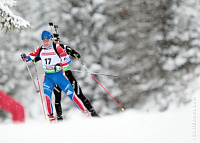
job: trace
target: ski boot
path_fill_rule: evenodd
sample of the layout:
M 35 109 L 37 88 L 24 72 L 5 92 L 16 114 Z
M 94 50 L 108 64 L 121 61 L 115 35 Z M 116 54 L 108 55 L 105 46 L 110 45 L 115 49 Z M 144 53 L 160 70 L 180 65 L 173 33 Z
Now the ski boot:
M 88 110 L 91 116 L 96 117 L 100 117 L 94 109 L 90 103 L 88 99 L 85 99 L 83 102 L 85 106 Z
M 63 121 L 63 119 L 62 115 L 57 115 L 57 121 Z
M 55 119 L 53 115 L 54 114 L 49 114 L 51 115 L 48 115 L 50 123 L 53 123 Z
M 90 108 L 89 111 L 91 115 L 91 116 L 96 117 L 100 117 L 94 109 L 95 108 Z

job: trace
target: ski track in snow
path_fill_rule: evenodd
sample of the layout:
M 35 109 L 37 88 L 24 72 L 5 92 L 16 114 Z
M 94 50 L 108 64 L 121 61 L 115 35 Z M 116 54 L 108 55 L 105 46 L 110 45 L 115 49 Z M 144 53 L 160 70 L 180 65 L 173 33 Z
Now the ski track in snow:
M 26 123 L 22 124 L 8 124 L 0 125 L 0 143 L 43 143 L 47 142 L 68 143 L 124 143 L 187 143 L 198 142 L 200 137 L 198 127 L 196 130 L 196 137 L 193 137 L 193 132 L 194 132 L 192 124 L 194 119 L 192 110 L 193 109 L 191 104 L 182 109 L 171 110 L 161 113 L 158 112 L 146 113 L 133 110 L 127 110 L 116 115 L 108 116 L 101 118 L 94 118 L 88 119 L 81 116 L 81 117 L 72 118 L 60 123 L 51 124 L 47 122 L 43 121 L 38 122 L 38 121 L 27 119 Z

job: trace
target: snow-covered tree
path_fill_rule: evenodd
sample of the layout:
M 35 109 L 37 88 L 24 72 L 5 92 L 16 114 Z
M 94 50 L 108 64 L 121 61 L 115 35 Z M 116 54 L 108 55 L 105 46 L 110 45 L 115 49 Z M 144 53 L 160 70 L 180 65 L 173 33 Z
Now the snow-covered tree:
M 162 83 L 162 78 L 160 78 L 159 74 L 161 70 L 159 62 L 158 48 L 156 47 L 154 38 L 156 35 L 158 26 L 165 10 L 162 9 L 160 1 L 155 0 L 151 1 L 134 1 L 128 0 L 124 1 L 118 0 L 120 1 L 110 1 L 105 4 L 106 7 L 104 11 L 108 18 L 108 22 L 104 30 L 107 31 L 107 36 L 110 41 L 112 41 L 112 45 L 107 49 L 107 57 L 109 57 L 109 64 L 110 70 L 122 77 L 119 79 L 115 79 L 123 93 L 119 100 L 124 103 L 125 107 L 128 108 L 136 107 L 145 104 L 148 99 L 147 97 L 151 97 L 152 91 L 159 90 Z
M 167 1 L 169 0 L 137 1 L 128 0 L 124 1 L 118 0 L 120 1 L 110 1 L 105 4 L 105 10 L 104 12 L 109 18 L 104 30 L 108 32 L 107 36 L 113 43 L 107 53 L 109 56 L 110 70 L 121 75 L 121 79 L 116 79 L 116 82 L 119 84 L 120 88 L 124 94 L 120 99 L 128 108 L 133 107 L 140 107 L 149 103 L 148 109 L 158 105 L 161 111 L 166 110 L 173 101 L 178 105 L 186 103 L 190 101 L 185 89 L 187 89 L 188 85 L 195 77 L 193 71 L 199 74 L 198 69 L 200 68 L 195 68 L 199 61 L 199 39 L 199 23 L 198 21 L 199 5 L 192 4 L 190 1 L 174 0 Z
M 3 29 L 4 27 L 6 32 L 16 29 L 22 30 L 22 29 L 30 26 L 29 22 L 25 20 L 19 16 L 17 16 L 14 14 L 13 13 L 10 9 L 10 7 L 16 6 L 17 2 L 18 1 L 12 0 L 0 0 L 0 20 L 1 24 L 0 25 L 1 27 L 0 28 Z
M 16 29 L 21 30 L 30 26 L 29 22 L 28 22 L 19 16 L 16 16 L 10 9 L 10 7 L 16 6 L 17 2 L 13 0 L 0 0 L 0 27 L 2 31 L 4 29 L 7 34 L 3 33 L 1 33 L 1 39 L 0 60 L 0 67 L 1 65 L 0 74 L 0 89 L 7 93 L 11 94 L 13 96 L 17 94 L 19 88 L 23 84 L 19 84 L 19 80 L 23 81 L 23 80 L 20 73 L 18 73 L 24 69 L 20 67 L 18 62 L 19 60 L 19 56 L 17 52 L 18 49 L 17 49 L 16 45 L 20 43 L 20 40 L 16 33 L 12 31 L 13 32 L 8 33 L 6 32 Z M 4 112 L 0 110 L 0 114 L 2 118 L 7 116 Z

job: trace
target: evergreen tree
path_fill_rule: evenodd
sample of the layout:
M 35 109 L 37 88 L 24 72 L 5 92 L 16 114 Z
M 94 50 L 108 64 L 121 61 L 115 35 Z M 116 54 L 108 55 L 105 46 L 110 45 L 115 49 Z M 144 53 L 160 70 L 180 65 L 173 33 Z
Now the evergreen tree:
M 16 29 L 21 30 L 30 26 L 28 22 L 22 18 L 13 14 L 9 7 L 16 6 L 17 2 L 13 0 L 8 1 L 4 0 L 0 0 L 0 22 L 1 22 L 0 26 L 1 30 L 4 29 L 7 34 L 1 34 L 1 40 L 0 59 L 0 63 L 1 67 L 0 72 L 0 89 L 9 94 L 13 96 L 19 91 L 18 89 L 20 85 L 18 81 L 22 78 L 19 72 L 22 70 L 16 65 L 20 64 L 18 62 L 19 56 L 15 56 L 17 52 L 17 48 L 15 48 L 15 44 L 13 43 L 18 43 L 19 39 L 19 37 L 15 37 L 14 35 L 15 35 L 13 31 L 12 32 L 12 34 L 7 32 Z M 3 119 L 9 115 L 5 114 L 6 113 L 0 110 L 0 115 Z M 14 60 L 14 65 L 13 63 Z
M 109 17 L 110 23 L 106 25 L 105 31 L 108 31 L 107 37 L 113 42 L 113 45 L 109 52 L 110 62 L 110 70 L 116 73 L 117 72 L 122 75 L 121 79 L 115 81 L 120 84 L 120 88 L 125 95 L 120 98 L 127 106 L 127 108 L 132 107 L 140 107 L 150 102 L 149 109 L 152 106 L 150 101 L 154 101 L 153 106 L 158 105 L 160 110 L 165 111 L 173 101 L 178 105 L 189 102 L 189 99 L 185 89 L 194 77 L 194 73 L 191 73 L 198 62 L 198 43 L 196 42 L 199 36 L 198 32 L 198 25 L 199 25 L 197 13 L 198 13 L 198 5 L 190 12 L 192 3 L 179 0 L 172 0 L 168 1 L 164 0 L 147 2 L 148 1 L 131 1 L 127 0 L 125 1 L 110 1 L 104 5 L 106 6 L 104 13 Z
M 10 9 L 10 7 L 16 6 L 17 2 L 13 0 L 8 1 L 6 0 L 0 0 L 0 16 L 1 20 L 0 18 L 1 25 L 0 23 L 1 29 L 5 28 L 6 33 L 7 32 L 11 30 L 17 29 L 22 30 L 23 27 L 27 28 L 29 25 L 30 27 L 29 22 L 28 22 L 22 18 L 13 14 L 13 13 Z

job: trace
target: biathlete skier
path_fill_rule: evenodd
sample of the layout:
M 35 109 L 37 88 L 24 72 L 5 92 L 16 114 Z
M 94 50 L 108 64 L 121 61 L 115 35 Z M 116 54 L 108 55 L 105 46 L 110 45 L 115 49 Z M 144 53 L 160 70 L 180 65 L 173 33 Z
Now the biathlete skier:
M 91 116 L 95 117 L 99 117 L 99 116 L 93 107 L 90 102 L 84 95 L 80 86 L 75 78 L 72 73 L 68 64 L 67 66 L 64 70 L 67 77 L 72 85 L 73 88 L 76 94 L 83 103 L 85 107 L 86 107 L 89 112 Z M 62 89 L 57 85 L 55 85 L 53 92 L 54 92 L 55 98 L 55 107 L 57 115 L 57 120 L 63 120 L 62 112 L 61 99 L 61 93 Z M 61 44 L 60 43 L 59 38 L 55 39 L 55 43 L 60 45 L 66 52 L 68 54 L 67 57 L 67 59 L 69 55 L 73 57 L 74 57 L 74 53 L 78 58 L 81 58 L 80 54 L 73 49 L 72 50 L 69 46 Z M 34 59 L 36 62 L 42 59 L 39 57 L 38 57 Z
M 87 112 L 87 111 L 83 103 L 77 96 L 74 91 L 72 86 L 67 78 L 63 73 L 63 69 L 67 68 L 68 64 L 70 64 L 71 60 L 65 56 L 67 56 L 67 54 L 62 47 L 58 44 L 57 43 L 54 49 L 51 33 L 45 30 L 44 30 L 41 35 L 41 40 L 42 38 L 43 45 L 34 50 L 34 51 L 27 56 L 26 55 L 25 53 L 21 54 L 21 57 L 24 62 L 28 62 L 35 59 L 38 55 L 41 59 L 43 66 L 43 67 L 45 74 L 44 78 L 43 87 L 45 97 L 47 112 L 48 110 L 48 116 L 51 123 L 54 119 L 53 109 L 52 102 L 52 92 L 55 85 L 58 85 L 76 105 L 78 109 L 84 113 Z

